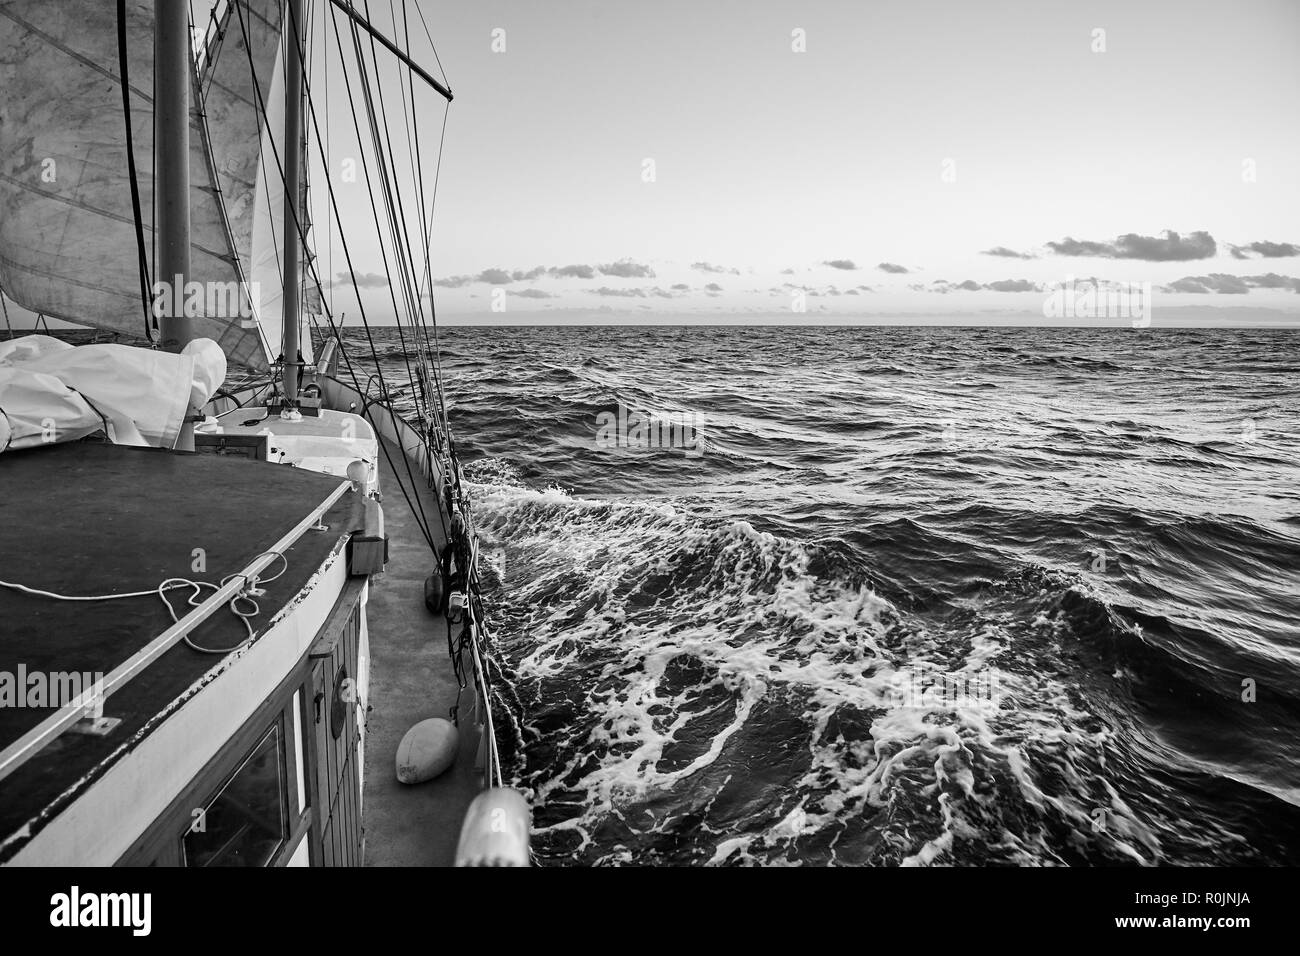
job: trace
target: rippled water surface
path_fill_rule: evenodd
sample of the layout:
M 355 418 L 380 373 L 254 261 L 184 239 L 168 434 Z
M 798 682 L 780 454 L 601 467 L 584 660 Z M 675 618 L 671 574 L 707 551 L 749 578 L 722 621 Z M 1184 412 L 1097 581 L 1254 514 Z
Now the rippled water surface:
M 484 533 L 505 555 L 489 597 L 505 657 L 527 707 L 525 745 L 513 773 L 534 798 L 537 852 L 542 863 L 1016 864 L 1300 862 L 1300 335 L 1286 331 L 897 328 L 640 328 L 451 329 L 441 339 L 451 413 Z M 701 437 L 697 448 L 627 448 L 597 440 L 601 414 L 622 407 L 662 419 L 693 415 Z M 395 384 L 407 381 L 399 345 L 384 331 L 384 370 Z

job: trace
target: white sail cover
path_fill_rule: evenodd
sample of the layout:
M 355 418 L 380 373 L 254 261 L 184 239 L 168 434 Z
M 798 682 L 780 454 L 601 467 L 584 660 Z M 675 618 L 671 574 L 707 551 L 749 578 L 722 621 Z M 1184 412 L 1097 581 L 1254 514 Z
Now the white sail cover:
M 45 444 L 77 440 L 104 428 L 116 444 L 173 447 L 189 407 L 202 407 L 224 380 L 227 368 L 224 354 L 216 343 L 208 339 L 194 340 L 179 354 L 115 344 L 98 344 L 75 347 L 49 336 L 31 335 L 0 342 L 0 453 Z
M 116 3 L 105 0 L 0 0 L 0 287 L 22 307 L 72 322 L 139 335 L 145 324 L 131 196 L 120 76 Z M 215 339 L 231 362 L 262 369 L 267 365 L 266 350 L 252 312 L 212 166 L 208 130 L 198 110 L 199 85 L 195 84 L 190 136 L 192 259 L 190 281 L 212 288 L 238 289 L 237 295 L 205 295 L 206 314 L 195 319 L 195 335 Z M 126 26 L 133 143 L 147 248 L 153 246 L 153 0 L 127 0 Z

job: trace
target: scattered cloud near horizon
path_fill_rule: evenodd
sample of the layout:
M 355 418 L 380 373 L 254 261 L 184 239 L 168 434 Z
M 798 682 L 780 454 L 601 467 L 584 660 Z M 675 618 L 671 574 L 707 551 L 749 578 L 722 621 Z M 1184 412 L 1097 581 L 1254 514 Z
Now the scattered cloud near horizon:
M 671 302 L 681 312 L 723 309 L 754 311 L 756 296 L 768 300 L 800 293 L 826 300 L 853 295 L 862 302 L 855 311 L 868 304 L 861 297 L 869 294 L 875 307 L 923 308 L 926 300 L 919 297 L 913 307 L 903 300 L 912 295 L 953 296 L 958 309 L 963 294 L 1043 295 L 1053 287 L 1051 277 L 1042 274 L 1054 255 L 1170 264 L 1216 257 L 1223 262 L 1300 257 L 1300 243 L 1265 240 L 1237 244 L 1217 241 L 1207 230 L 1183 234 L 1167 229 L 1157 236 L 1130 232 L 1109 240 L 1082 240 L 1070 237 L 1035 247 L 994 245 L 980 250 L 978 255 L 1008 262 L 1032 263 L 1029 276 L 987 279 L 908 281 L 928 267 L 882 260 L 873 267 L 850 258 L 829 259 L 782 268 L 774 285 L 760 280 L 757 288 L 726 288 L 727 276 L 762 275 L 751 266 L 733 266 L 702 260 L 690 262 L 644 262 L 628 256 L 614 261 L 531 267 L 527 269 L 488 268 L 474 274 L 448 276 L 433 282 L 440 289 L 458 289 L 471 298 L 480 298 L 473 286 L 504 287 L 517 300 L 536 300 L 538 310 L 563 307 L 567 296 L 584 294 L 612 301 L 652 303 Z M 1300 292 L 1300 279 L 1280 274 L 1234 275 L 1223 272 L 1181 276 L 1168 267 L 1148 278 L 1152 288 L 1163 293 L 1210 296 Z M 870 269 L 886 275 L 879 285 L 826 283 L 827 271 L 850 276 Z M 383 289 L 389 284 L 385 275 L 359 272 L 355 280 L 359 289 Z M 792 277 L 820 275 L 822 280 L 813 285 L 800 284 Z M 353 283 L 349 273 L 339 273 L 335 283 Z M 553 286 L 516 285 L 566 279 Z M 1090 281 L 1105 288 L 1112 280 L 1093 277 Z M 704 276 L 702 285 L 690 281 L 690 275 Z M 604 276 L 618 281 L 606 284 L 594 282 Z M 661 285 L 643 281 L 660 278 Z
M 637 263 L 630 260 L 621 260 L 617 262 L 597 266 L 597 271 L 602 275 L 623 278 L 655 278 L 656 274 L 649 265 Z
M 1211 258 L 1217 253 L 1217 243 L 1207 231 L 1197 231 L 1184 238 L 1177 232 L 1166 230 L 1161 238 L 1130 233 L 1117 237 L 1113 242 L 1097 241 L 1080 241 L 1068 236 L 1060 242 L 1048 242 L 1046 246 L 1058 255 L 1078 257 L 1096 257 L 1118 259 L 1131 259 L 1151 262 L 1182 261 Z
M 656 272 L 648 265 L 625 259 L 610 263 L 593 265 L 576 264 L 554 267 L 537 266 L 532 269 L 511 271 L 499 268 L 488 268 L 474 275 L 449 276 L 433 280 L 436 287 L 458 289 L 477 282 L 493 285 L 503 285 L 523 281 L 533 281 L 542 277 L 561 278 L 593 279 L 598 275 L 622 278 L 656 278 Z
M 1220 294 L 1246 294 L 1252 289 L 1282 289 L 1300 293 L 1300 278 L 1284 276 L 1273 273 L 1253 276 L 1240 276 L 1218 273 L 1214 273 L 1207 276 L 1187 276 L 1160 287 L 1161 292 L 1201 294 L 1209 293 Z
M 1043 292 L 1043 286 L 1026 279 L 1007 279 L 984 283 L 969 279 L 958 283 L 940 279 L 934 281 L 928 285 L 920 284 L 908 285 L 912 291 L 935 292 L 946 294 L 959 291 L 977 292 L 982 291 L 1007 292 Z
M 725 274 L 740 275 L 740 270 L 736 268 L 730 268 L 701 261 L 697 262 L 691 264 L 691 268 L 697 271 L 714 274 Z
M 1300 256 L 1300 245 L 1285 242 L 1279 243 L 1264 241 L 1257 241 L 1244 246 L 1228 245 L 1232 256 L 1236 259 L 1247 259 L 1256 256 L 1263 258 L 1282 258 Z
M 337 273 L 333 281 L 326 283 L 327 287 L 352 286 L 362 289 L 370 289 L 387 288 L 390 283 L 387 276 L 377 273 L 358 273 L 354 275 L 350 272 L 345 271 Z

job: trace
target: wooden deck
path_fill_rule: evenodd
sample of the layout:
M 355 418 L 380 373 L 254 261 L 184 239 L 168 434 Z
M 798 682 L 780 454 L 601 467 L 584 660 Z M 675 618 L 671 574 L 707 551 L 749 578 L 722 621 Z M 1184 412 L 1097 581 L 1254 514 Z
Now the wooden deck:
M 429 612 L 423 604 L 424 583 L 436 562 L 396 479 L 413 493 L 399 447 L 381 438 L 398 471 L 397 476 L 381 451 L 380 464 L 385 530 L 391 545 L 386 573 L 372 579 L 368 611 L 370 663 L 370 709 L 367 716 L 363 815 L 366 866 L 452 866 L 461 824 L 468 805 L 483 786 L 483 776 L 473 768 L 479 740 L 474 720 L 475 695 L 471 685 L 462 692 L 460 707 L 460 750 L 456 764 L 436 780 L 409 787 L 396 780 L 395 757 L 399 742 L 411 725 L 431 717 L 447 717 L 456 699 L 457 687 L 447 649 L 446 619 Z M 413 462 L 410 469 L 435 541 L 440 549 L 445 545 L 439 503 Z

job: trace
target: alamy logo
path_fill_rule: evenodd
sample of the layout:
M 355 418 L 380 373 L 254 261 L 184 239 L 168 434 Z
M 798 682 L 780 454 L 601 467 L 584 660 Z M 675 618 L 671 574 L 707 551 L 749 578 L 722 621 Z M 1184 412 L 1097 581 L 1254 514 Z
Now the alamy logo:
M 997 674 L 986 670 L 970 672 L 948 672 L 923 664 L 911 672 L 906 683 L 889 689 L 894 706 L 950 709 L 962 707 L 982 707 L 994 702 L 999 698 Z
M 1130 319 L 1134 327 L 1148 327 L 1151 323 L 1152 287 L 1150 282 L 1113 282 L 1095 279 L 1076 282 L 1073 276 L 1067 275 L 1065 282 L 1049 282 L 1046 288 L 1048 294 L 1043 306 L 1044 317 L 1054 319 L 1088 319 L 1123 318 Z
M 56 927 L 127 927 L 132 929 L 134 936 L 148 936 L 151 931 L 151 893 L 82 893 L 75 884 L 68 893 L 56 893 L 51 898 L 50 925 Z
M 157 319 L 168 316 L 240 318 L 247 320 L 253 318 L 252 301 L 260 298 L 259 283 L 249 282 L 247 295 L 243 294 L 240 283 L 235 281 L 225 282 L 185 282 L 180 274 L 171 281 L 159 280 L 152 288 L 152 312 Z
M 683 449 L 688 456 L 695 457 L 703 453 L 700 417 L 696 412 L 672 412 L 660 414 L 631 410 L 620 403 L 616 412 L 600 412 L 597 417 L 596 447 L 601 448 L 628 448 L 632 449 L 665 448 Z
M 104 676 L 102 672 L 49 672 L 41 670 L 28 671 L 25 664 L 19 663 L 15 672 L 0 671 L 0 708 L 58 708 L 80 702 L 90 705 L 95 700 L 103 700 L 103 686 Z

